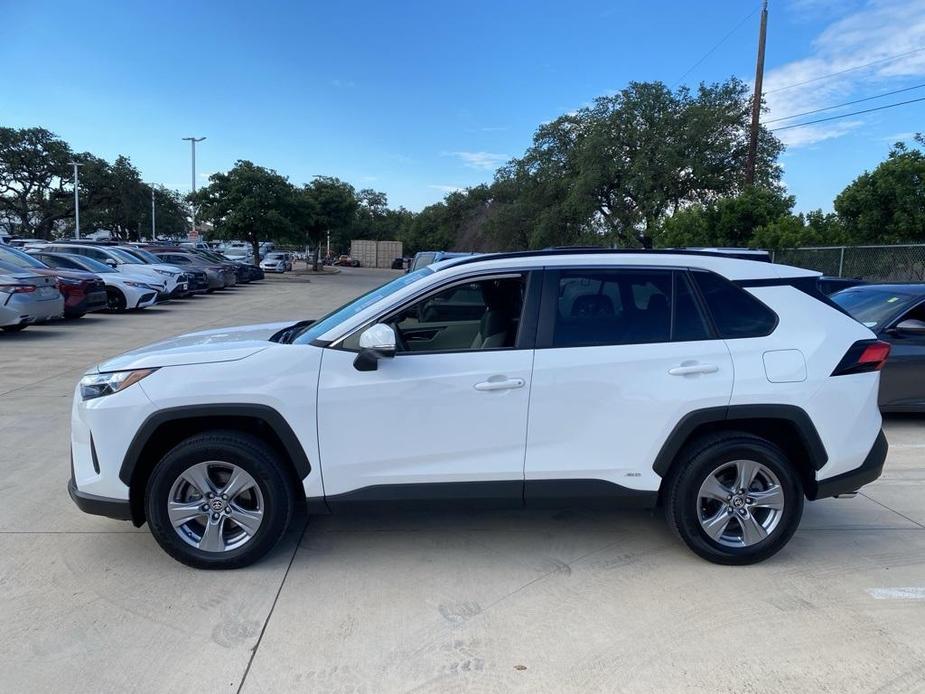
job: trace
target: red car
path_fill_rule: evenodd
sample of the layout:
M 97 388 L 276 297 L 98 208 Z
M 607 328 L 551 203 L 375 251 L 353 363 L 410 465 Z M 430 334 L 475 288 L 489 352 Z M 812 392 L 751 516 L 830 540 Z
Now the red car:
M 0 247 L 0 269 L 20 271 L 26 268 L 38 275 L 52 276 L 56 278 L 59 289 L 65 300 L 64 318 L 73 319 L 79 318 L 87 313 L 106 309 L 108 304 L 107 299 L 106 285 L 100 277 L 90 272 L 52 268 L 24 252 L 4 245 Z

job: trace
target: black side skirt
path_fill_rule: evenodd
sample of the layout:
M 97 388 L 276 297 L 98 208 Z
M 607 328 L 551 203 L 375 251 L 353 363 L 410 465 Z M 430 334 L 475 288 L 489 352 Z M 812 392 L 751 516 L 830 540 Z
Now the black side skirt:
M 504 509 L 533 508 L 585 508 L 600 509 L 647 508 L 656 506 L 657 492 L 633 490 L 604 480 L 583 479 L 561 480 L 503 480 L 499 481 L 376 485 L 341 494 L 307 499 L 309 513 L 414 510 Z

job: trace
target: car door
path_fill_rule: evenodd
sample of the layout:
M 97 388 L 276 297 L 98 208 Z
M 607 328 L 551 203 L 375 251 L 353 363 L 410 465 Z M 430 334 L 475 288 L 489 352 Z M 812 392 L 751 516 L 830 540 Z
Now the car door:
M 377 501 L 406 499 L 495 501 L 503 505 L 522 504 L 524 454 L 539 281 L 531 272 L 516 272 L 454 281 L 378 319 L 396 328 L 398 347 L 394 358 L 380 359 L 375 371 L 359 371 L 354 366 L 361 330 L 324 350 L 318 388 L 318 434 L 326 499 L 333 506 L 353 500 Z M 460 287 L 470 287 L 474 283 L 481 287 L 481 315 L 472 324 L 473 309 L 452 315 L 438 311 L 457 295 Z M 410 339 L 427 331 L 434 332 L 425 350 L 421 340 Z M 432 323 L 416 319 L 436 315 Z
M 546 271 L 535 353 L 525 467 L 525 499 L 528 506 L 550 497 L 634 496 L 634 492 L 657 490 L 661 479 L 651 468 L 663 442 L 680 419 L 691 410 L 728 405 L 733 385 L 732 361 L 725 343 L 713 335 L 686 272 L 672 269 L 620 268 L 551 269 Z
M 922 302 L 892 322 L 889 328 L 878 336 L 891 344 L 891 351 L 888 359 L 881 371 L 880 379 L 879 404 L 886 409 L 901 409 L 906 408 L 918 411 L 925 407 L 925 335 L 917 332 L 898 329 L 898 325 L 906 321 L 918 321 L 925 322 L 925 302 Z

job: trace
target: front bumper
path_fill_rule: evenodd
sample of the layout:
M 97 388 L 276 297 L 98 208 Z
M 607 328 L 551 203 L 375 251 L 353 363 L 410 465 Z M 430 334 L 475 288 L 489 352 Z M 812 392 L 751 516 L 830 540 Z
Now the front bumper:
M 103 516 L 118 520 L 133 520 L 129 500 L 111 499 L 81 492 L 77 488 L 74 478 L 72 476 L 67 487 L 70 497 L 81 511 L 89 514 Z
M 814 500 L 854 492 L 880 477 L 888 451 L 888 444 L 885 434 L 881 430 L 865 460 L 859 467 L 849 471 L 817 482 L 814 489 L 810 491 L 807 495 L 810 500 Z

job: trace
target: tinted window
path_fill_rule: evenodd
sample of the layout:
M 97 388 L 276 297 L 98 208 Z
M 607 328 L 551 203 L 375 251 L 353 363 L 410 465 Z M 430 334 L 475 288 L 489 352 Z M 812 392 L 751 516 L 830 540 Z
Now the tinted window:
M 692 341 L 709 339 L 710 335 L 694 296 L 687 273 L 677 272 L 675 276 L 675 295 L 672 334 L 672 341 Z
M 560 272 L 553 342 L 554 347 L 564 347 L 669 342 L 671 338 L 672 271 L 599 270 L 579 270 Z
M 712 272 L 696 271 L 693 275 L 709 309 L 721 337 L 731 339 L 736 338 L 759 337 L 769 335 L 775 328 L 777 321 L 777 315 L 744 289 L 738 287 L 728 280 Z

